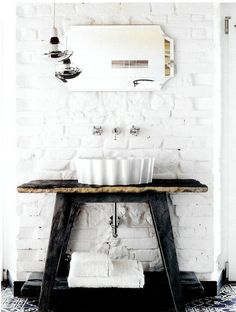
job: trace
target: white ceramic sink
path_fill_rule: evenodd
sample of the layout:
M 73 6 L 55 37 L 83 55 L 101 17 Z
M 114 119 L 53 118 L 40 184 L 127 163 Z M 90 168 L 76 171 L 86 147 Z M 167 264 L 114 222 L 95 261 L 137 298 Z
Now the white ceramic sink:
M 154 166 L 154 158 L 150 157 L 142 157 L 138 158 L 132 157 L 122 158 L 116 157 L 118 158 L 80 158 L 76 160 L 77 179 L 79 183 L 87 184 L 106 185 L 120 185 L 141 184 L 148 183 L 152 181 L 153 172 Z

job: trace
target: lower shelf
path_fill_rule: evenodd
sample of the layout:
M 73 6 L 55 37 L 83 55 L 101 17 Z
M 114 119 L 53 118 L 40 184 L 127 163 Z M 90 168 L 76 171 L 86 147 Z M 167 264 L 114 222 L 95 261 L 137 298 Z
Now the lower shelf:
M 144 288 L 135 289 L 127 288 L 69 288 L 67 282 L 67 278 L 56 278 L 51 299 L 52 310 L 59 312 L 71 311 L 82 312 L 92 312 L 96 311 L 111 312 L 128 312 L 132 311 L 141 312 L 146 311 L 150 304 L 155 307 L 155 311 L 174 311 L 173 308 L 172 300 L 166 276 L 165 271 L 160 272 L 145 272 L 145 284 Z M 204 294 L 204 289 L 194 273 L 192 272 L 181 272 L 181 282 L 184 298 L 186 302 L 190 301 L 192 299 L 202 297 Z M 32 273 L 21 289 L 22 296 L 38 298 L 40 293 L 41 284 L 42 284 L 43 273 Z
M 57 278 L 56 279 L 54 287 L 54 293 L 61 295 L 62 291 L 65 293 L 75 293 L 80 294 L 89 293 L 112 294 L 112 293 L 116 294 L 120 293 L 139 294 L 137 295 L 148 293 L 150 294 L 151 292 L 158 293 L 165 291 L 169 292 L 169 288 L 167 282 L 166 275 L 164 271 L 160 272 L 145 272 L 145 284 L 144 288 L 82 288 L 69 288 L 65 277 Z M 197 278 L 194 272 L 181 272 L 181 282 L 184 296 L 187 300 L 192 298 L 201 297 L 204 293 L 204 289 L 203 287 Z M 22 295 L 28 297 L 39 297 L 41 285 L 42 283 L 43 273 L 32 273 L 22 287 L 21 290 Z

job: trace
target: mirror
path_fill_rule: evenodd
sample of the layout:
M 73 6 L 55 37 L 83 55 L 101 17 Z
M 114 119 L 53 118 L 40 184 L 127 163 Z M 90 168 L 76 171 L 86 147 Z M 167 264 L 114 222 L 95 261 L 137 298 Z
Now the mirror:
M 95 25 L 91 26 L 71 26 L 67 33 L 67 44 L 68 48 L 74 51 L 73 60 L 82 70 L 80 76 L 67 82 L 68 89 L 73 91 L 149 91 L 160 90 L 167 81 L 174 76 L 174 43 L 172 39 L 165 35 L 159 25 L 114 25 L 100 26 Z

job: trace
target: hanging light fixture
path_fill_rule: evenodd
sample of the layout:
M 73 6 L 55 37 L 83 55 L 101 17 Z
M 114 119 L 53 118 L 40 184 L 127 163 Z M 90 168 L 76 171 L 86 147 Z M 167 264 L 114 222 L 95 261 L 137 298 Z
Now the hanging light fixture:
M 71 55 L 72 57 L 73 51 L 67 49 L 62 52 L 59 47 L 60 43 L 60 41 L 58 37 L 58 32 L 55 21 L 55 15 L 56 17 L 55 10 L 55 2 L 53 5 L 53 20 L 52 35 L 50 39 L 50 50 L 49 52 L 44 54 L 45 55 L 52 59 L 56 60 L 58 63 L 56 66 L 55 76 L 64 82 L 67 82 L 67 79 L 71 79 L 76 77 L 83 71 L 75 65 L 71 63 L 70 59 Z
M 81 69 L 76 66 L 76 65 L 71 63 L 70 57 L 73 53 L 72 50 L 71 52 L 66 58 L 58 60 L 56 67 L 55 74 L 55 76 L 59 79 L 64 82 L 67 82 L 68 79 L 72 79 L 78 76 L 82 71 Z M 67 39 L 66 41 L 66 47 L 67 45 Z
M 59 37 L 58 36 L 58 32 L 55 21 L 55 2 L 53 5 L 53 20 L 52 35 L 50 39 L 50 47 L 49 52 L 45 53 L 44 55 L 45 55 L 52 59 L 57 59 L 55 60 L 60 61 L 66 58 L 69 58 L 73 53 L 73 52 L 68 50 L 62 51 L 61 51 L 59 47 L 60 43 Z
M 59 79 L 63 81 L 63 82 L 67 82 L 67 79 L 72 79 L 78 76 L 79 76 L 82 71 L 82 70 L 75 65 L 71 63 L 70 58 L 66 58 L 58 63 L 56 66 L 55 76 Z

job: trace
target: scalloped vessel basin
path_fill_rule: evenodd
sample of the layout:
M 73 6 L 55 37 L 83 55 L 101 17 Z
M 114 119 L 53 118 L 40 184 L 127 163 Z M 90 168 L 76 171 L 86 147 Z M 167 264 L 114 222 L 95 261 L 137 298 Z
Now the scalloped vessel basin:
M 152 182 L 153 171 L 154 167 L 154 158 L 150 157 L 142 157 L 138 158 L 132 157 L 128 157 L 126 158 L 80 158 L 76 160 L 76 164 L 77 178 L 79 183 L 87 184 L 92 185 L 92 184 L 99 185 L 120 185 L 143 184 Z

